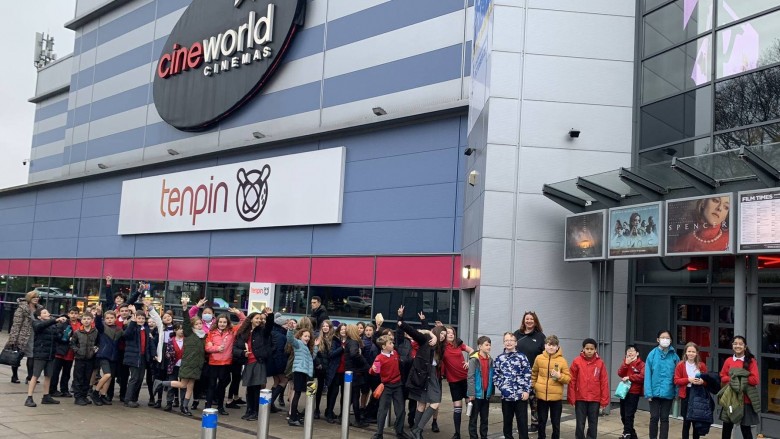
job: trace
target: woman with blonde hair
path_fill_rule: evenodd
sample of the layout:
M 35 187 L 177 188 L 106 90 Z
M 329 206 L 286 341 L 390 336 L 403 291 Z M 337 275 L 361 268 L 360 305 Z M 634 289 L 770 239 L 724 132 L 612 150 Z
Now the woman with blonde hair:
M 351 393 L 352 403 L 355 421 L 352 425 L 359 428 L 364 428 L 369 425 L 364 419 L 360 407 L 360 388 L 366 381 L 365 375 L 369 366 L 362 354 L 361 348 L 362 344 L 361 337 L 361 332 L 357 325 L 348 325 L 346 329 L 347 337 L 344 347 L 345 365 L 345 372 L 352 372 L 352 389 Z M 342 416 L 348 416 L 348 414 L 342 413 Z
M 17 300 L 18 306 L 14 314 L 9 336 L 5 348 L 16 348 L 23 353 L 27 359 L 26 363 L 27 369 L 26 384 L 30 381 L 33 371 L 33 351 L 32 347 L 33 337 L 33 323 L 34 319 L 33 314 L 36 310 L 43 307 L 39 303 L 40 297 L 36 291 L 29 291 L 24 297 Z M 11 383 L 19 383 L 18 374 L 18 367 L 12 367 L 12 372 Z

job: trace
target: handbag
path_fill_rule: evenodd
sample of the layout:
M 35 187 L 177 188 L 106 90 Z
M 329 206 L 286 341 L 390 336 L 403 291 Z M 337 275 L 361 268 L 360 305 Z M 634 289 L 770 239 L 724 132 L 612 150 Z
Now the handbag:
M 626 381 L 620 381 L 615 391 L 615 396 L 621 399 L 624 399 L 627 395 L 628 394 L 631 387 L 631 383 Z
M 15 346 L 6 346 L 0 354 L 0 364 L 4 364 L 13 367 L 20 367 L 22 358 L 24 357 L 24 353 Z

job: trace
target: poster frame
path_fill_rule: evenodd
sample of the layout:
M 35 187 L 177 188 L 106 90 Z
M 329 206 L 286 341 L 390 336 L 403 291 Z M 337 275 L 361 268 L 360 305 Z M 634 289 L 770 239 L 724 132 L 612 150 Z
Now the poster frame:
M 768 253 L 773 254 L 780 253 L 780 245 L 775 249 L 742 249 L 742 223 L 743 219 L 742 210 L 743 206 L 741 196 L 759 193 L 776 192 L 780 192 L 780 188 L 774 187 L 776 188 L 768 188 L 755 190 L 737 191 L 738 202 L 737 200 L 738 208 L 738 213 L 737 217 L 739 218 L 738 222 L 736 244 L 733 246 L 737 254 L 757 254 L 759 253 L 764 254 Z
M 606 226 L 608 213 L 606 208 L 605 209 L 597 210 L 567 215 L 564 220 L 564 246 L 563 250 L 565 262 L 596 261 L 607 260 L 607 228 Z M 571 258 L 566 258 L 566 252 L 568 239 L 568 235 L 567 233 L 569 220 L 578 217 L 593 214 L 602 214 L 601 241 L 601 256 L 595 257 Z
M 734 196 L 733 192 L 726 192 L 722 193 L 716 193 L 705 195 L 666 200 L 664 204 L 664 220 L 663 224 L 664 230 L 664 236 L 663 240 L 664 246 L 664 256 L 680 256 L 684 257 L 691 256 L 730 255 L 735 254 L 735 234 L 733 230 L 735 225 L 736 218 L 734 206 Z M 717 197 L 716 196 L 730 196 L 730 207 L 728 215 L 729 233 L 729 246 L 730 250 L 724 251 L 679 252 L 672 252 L 668 251 L 668 235 L 667 230 L 669 223 L 669 204 Z
M 663 201 L 655 201 L 657 202 L 652 202 L 614 207 L 609 209 L 608 218 L 606 225 L 609 236 L 606 242 L 606 255 L 609 260 L 620 259 L 632 259 L 654 257 L 661 257 L 663 254 L 665 239 L 665 228 L 659 224 L 658 231 L 658 238 L 659 240 L 657 253 L 636 255 L 622 255 L 612 256 L 610 253 L 611 225 L 613 222 L 613 212 L 628 210 L 649 206 L 657 206 L 659 218 L 665 218 L 665 205 Z

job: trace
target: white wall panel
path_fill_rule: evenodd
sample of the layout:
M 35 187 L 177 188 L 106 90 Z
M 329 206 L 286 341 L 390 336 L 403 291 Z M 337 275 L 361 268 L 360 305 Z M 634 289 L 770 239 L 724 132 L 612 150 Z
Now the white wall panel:
M 168 35 L 176 24 L 187 8 L 181 8 L 166 15 L 157 19 L 156 21 L 156 25 L 154 29 L 154 39 L 156 40 L 164 36 Z
M 123 53 L 153 41 L 154 39 L 155 22 L 150 22 L 118 37 L 110 40 L 96 47 L 96 63 L 102 63 Z M 150 49 L 149 54 L 151 59 L 152 53 Z
M 619 154 L 611 152 L 578 151 L 562 149 L 523 147 L 520 152 L 520 171 L 519 192 L 524 193 L 539 194 L 544 183 L 553 183 L 577 177 L 616 169 L 622 166 L 630 166 L 630 152 Z M 550 164 L 550 166 L 544 166 L 540 164 Z
M 35 124 L 35 134 L 45 132 L 56 128 L 60 128 L 66 125 L 67 119 L 67 113 L 62 113 L 57 115 L 40 121 Z
M 486 335 L 492 338 L 492 345 L 497 347 L 493 354 L 495 358 L 501 351 L 503 333 L 507 331 L 514 330 L 508 324 L 514 311 L 507 303 L 509 296 L 505 288 L 482 285 L 477 292 L 477 299 L 479 302 L 477 313 L 479 325 L 479 335 Z
M 518 287 L 513 290 L 516 307 L 512 315 L 512 330 L 520 328 L 520 320 L 524 311 L 529 310 L 535 311 L 540 320 L 545 335 L 556 335 L 561 339 L 568 339 L 573 341 L 569 348 L 564 345 L 564 356 L 571 361 L 580 351 L 581 341 L 588 335 L 588 327 L 587 310 L 589 306 L 589 292 L 579 291 L 566 291 Z M 587 314 L 585 319 L 576 318 L 578 314 Z
M 65 144 L 64 140 L 60 140 L 54 142 L 36 147 L 31 149 L 31 156 L 32 160 L 63 153 Z
M 524 99 L 563 102 L 621 106 L 630 107 L 632 103 L 633 62 L 608 61 L 527 54 L 525 58 L 524 83 Z
M 539 101 L 525 101 L 523 105 L 521 141 L 522 146 L 531 146 L 575 150 L 611 151 L 624 153 L 630 150 L 631 141 L 632 107 L 624 107 Z M 571 128 L 581 130 L 580 138 L 573 139 L 567 134 Z
M 549 290 L 584 291 L 589 291 L 590 285 L 590 264 L 568 263 L 563 261 L 563 242 L 554 243 L 541 241 L 516 241 L 515 284 L 522 287 Z
M 98 101 L 110 97 L 122 92 L 148 84 L 151 68 L 151 64 L 147 64 L 127 71 L 102 81 L 98 82 L 93 85 L 93 90 L 92 101 Z
M 634 39 L 626 37 L 633 35 L 635 21 L 633 17 L 618 16 L 532 9 L 528 11 L 528 30 L 525 48 L 528 53 L 598 59 L 619 60 L 632 62 L 634 58 Z
M 522 54 L 518 53 L 504 52 L 492 52 L 490 62 L 490 95 L 494 97 L 517 99 L 519 98 L 522 80 Z
M 488 126 L 487 143 L 515 145 L 519 142 L 519 129 L 520 121 L 518 100 L 513 99 L 490 97 L 487 104 L 490 108 L 490 121 Z
M 577 0 L 557 0 L 553 1 L 547 0 L 527 0 L 529 9 L 547 9 L 609 15 L 618 15 L 632 17 L 635 15 L 636 2 L 621 0 L 591 0 L 587 1 Z
M 483 237 L 488 238 L 509 239 L 513 239 L 513 225 L 515 219 L 513 213 L 515 207 L 514 202 L 515 198 L 514 193 L 508 192 L 486 191 L 484 195 L 485 202 L 483 212 Z
M 494 12 L 493 23 L 492 46 L 493 51 L 522 52 L 524 47 L 525 19 L 525 9 L 516 7 L 494 5 L 493 14 Z
M 513 241 L 506 239 L 500 239 L 488 238 L 482 237 L 482 256 L 480 268 L 481 272 L 480 284 L 483 285 L 508 287 L 511 285 L 512 265 L 512 251 Z
M 485 189 L 489 191 L 505 191 L 514 192 L 516 185 L 516 181 L 518 157 L 517 156 L 518 150 L 517 146 L 498 144 L 488 144 L 484 172 L 480 177 L 484 182 Z
M 93 140 L 120 132 L 136 126 L 143 126 L 146 116 L 146 107 L 140 107 L 99 119 L 93 121 L 89 123 L 89 139 Z
M 561 242 L 564 232 L 564 218 L 570 213 L 541 194 L 541 186 L 537 193 L 523 193 L 517 194 L 517 213 L 516 236 L 518 240 L 528 240 L 552 242 Z M 559 256 L 563 259 L 563 253 Z

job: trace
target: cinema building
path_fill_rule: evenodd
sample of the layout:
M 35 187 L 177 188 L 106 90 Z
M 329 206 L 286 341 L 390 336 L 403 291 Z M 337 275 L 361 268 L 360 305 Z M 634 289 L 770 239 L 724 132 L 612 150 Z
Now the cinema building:
M 546 333 L 559 335 L 568 358 L 574 357 L 584 336 L 596 336 L 612 369 L 616 369 L 626 341 L 638 343 L 646 354 L 661 326 L 671 327 L 678 349 L 687 338 L 702 342 L 713 366 L 729 349 L 718 344 L 741 321 L 762 368 L 765 428 L 776 419 L 765 379 L 780 357 L 763 330 L 777 323 L 776 265 L 770 250 L 750 254 L 742 271 L 735 233 L 727 252 L 668 256 L 660 241 L 654 257 L 624 253 L 622 258 L 576 253 L 564 260 L 566 215 L 649 204 L 684 198 L 709 195 L 670 167 L 673 156 L 711 177 L 712 193 L 732 192 L 755 189 L 772 180 L 737 157 L 742 145 L 752 154 L 774 138 L 780 117 L 772 104 L 764 114 L 733 112 L 725 119 L 718 102 L 739 87 L 758 86 L 762 96 L 772 97 L 775 61 L 764 55 L 777 37 L 778 8 L 768 0 L 663 0 L 585 2 L 573 0 L 393 0 L 337 1 L 78 0 L 74 17 L 64 25 L 76 34 L 73 52 L 38 71 L 29 184 L 0 191 L 0 269 L 5 325 L 17 299 L 36 287 L 52 310 L 92 300 L 108 274 L 114 278 L 112 290 L 147 289 L 159 305 L 176 311 L 182 294 L 207 298 L 217 305 L 250 308 L 266 303 L 287 314 L 307 314 L 310 296 L 320 296 L 333 319 L 354 322 L 382 312 L 390 323 L 400 305 L 451 325 L 470 343 L 483 334 L 499 339 L 504 331 L 518 328 L 524 310 L 536 311 Z M 720 52 L 726 41 L 738 54 L 755 46 L 763 55 L 744 65 Z M 621 167 L 655 184 L 656 193 L 620 178 Z M 659 231 L 666 218 L 654 217 Z

